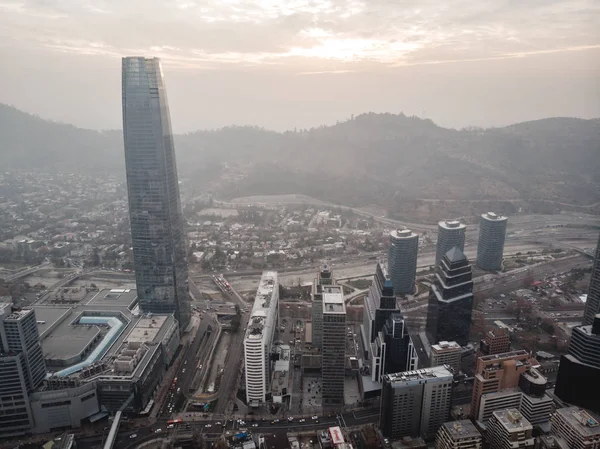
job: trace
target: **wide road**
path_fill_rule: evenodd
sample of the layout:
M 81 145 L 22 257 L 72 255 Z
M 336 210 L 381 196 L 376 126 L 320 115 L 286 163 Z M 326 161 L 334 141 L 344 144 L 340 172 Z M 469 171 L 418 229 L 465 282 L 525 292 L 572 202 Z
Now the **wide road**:
M 291 422 L 286 419 L 281 420 L 259 419 L 255 420 L 249 419 L 242 425 L 236 420 L 213 417 L 207 418 L 203 417 L 201 413 L 192 413 L 178 414 L 182 419 L 184 424 L 188 425 L 198 433 L 202 433 L 209 439 L 216 439 L 222 435 L 231 436 L 243 429 L 247 429 L 250 433 L 314 431 L 327 428 L 333 426 L 350 427 L 372 423 L 377 423 L 379 418 L 379 406 L 355 412 L 348 412 L 338 415 L 318 416 L 316 420 L 309 416 L 304 417 L 296 416 Z M 141 439 L 147 438 L 152 435 L 161 436 L 168 436 L 171 430 L 167 428 L 168 417 L 157 419 L 154 424 L 141 427 L 130 426 L 126 429 L 120 430 L 115 441 L 114 449 L 123 449 Z M 105 440 L 107 432 L 76 438 L 76 443 L 81 447 L 100 447 Z M 304 418 L 304 422 L 299 421 Z
M 217 326 L 216 319 L 212 314 L 205 313 L 198 327 L 197 333 L 187 349 L 182 362 L 175 375 L 175 379 L 169 387 L 170 390 L 164 403 L 160 405 L 161 407 L 160 416 L 167 416 L 184 410 L 189 393 L 190 386 L 194 378 L 201 350 L 209 346 L 214 343 L 214 337 Z
M 234 399 L 237 392 L 237 384 L 244 357 L 244 349 L 243 344 L 245 331 L 249 318 L 250 313 L 243 311 L 248 305 L 233 288 L 224 294 L 235 301 L 239 304 L 241 312 L 240 326 L 237 332 L 232 333 L 229 347 L 224 366 L 224 369 L 218 391 L 217 396 L 218 401 L 216 406 L 214 412 L 218 414 L 223 414 L 227 413 L 231 403 Z

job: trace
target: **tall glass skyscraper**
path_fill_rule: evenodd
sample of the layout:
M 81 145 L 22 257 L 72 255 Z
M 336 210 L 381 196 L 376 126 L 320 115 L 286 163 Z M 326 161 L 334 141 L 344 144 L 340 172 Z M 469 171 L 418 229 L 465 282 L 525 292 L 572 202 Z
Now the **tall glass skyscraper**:
M 188 274 L 177 171 L 167 96 L 159 58 L 127 57 L 122 60 L 122 96 L 124 143 L 133 252 L 138 297 L 142 311 L 162 314 L 173 313 L 183 329 L 189 324 L 190 308 L 188 296 Z

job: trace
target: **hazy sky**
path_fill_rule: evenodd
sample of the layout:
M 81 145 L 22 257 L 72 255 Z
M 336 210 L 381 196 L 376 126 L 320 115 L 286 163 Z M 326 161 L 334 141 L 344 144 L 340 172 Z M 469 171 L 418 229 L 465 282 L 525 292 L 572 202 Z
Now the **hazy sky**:
M 429 117 L 442 126 L 492 126 L 551 116 L 600 117 L 600 0 L 99 0 L 0 0 L 0 101 L 43 117 L 96 129 L 121 127 L 120 57 L 130 55 L 161 56 L 175 132 L 237 124 L 254 124 L 273 129 L 299 128 L 331 123 L 362 112 L 400 112 Z

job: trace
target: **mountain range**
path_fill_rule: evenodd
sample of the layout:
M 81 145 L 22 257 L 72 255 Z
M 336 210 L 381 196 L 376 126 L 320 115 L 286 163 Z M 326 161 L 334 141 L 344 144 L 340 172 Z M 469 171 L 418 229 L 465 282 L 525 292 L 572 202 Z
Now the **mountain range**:
M 520 123 L 500 128 L 455 130 L 437 126 L 431 120 L 397 114 L 365 113 L 334 125 L 279 133 L 255 127 L 229 127 L 174 136 L 180 177 L 191 181 L 195 188 L 212 190 L 221 198 L 273 193 L 301 193 L 336 203 L 358 206 L 373 204 L 382 206 L 395 213 L 430 202 L 511 202 L 520 204 L 542 202 L 555 205 L 591 207 L 591 211 L 599 211 L 594 205 L 600 201 L 600 119 L 552 118 Z M 74 170 L 90 174 L 108 171 L 124 174 L 122 134 L 120 130 L 94 131 L 46 120 L 0 104 L 0 166 L 5 169 L 23 169 L 65 172 Z

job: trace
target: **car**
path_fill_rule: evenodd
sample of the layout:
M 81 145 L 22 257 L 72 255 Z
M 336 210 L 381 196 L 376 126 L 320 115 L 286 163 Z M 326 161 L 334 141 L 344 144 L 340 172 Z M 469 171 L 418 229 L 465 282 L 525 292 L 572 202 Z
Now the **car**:
M 273 421 L 271 421 L 271 425 L 274 425 L 276 423 Z
M 254 427 L 258 427 L 258 423 L 255 423 L 251 426 Z
M 213 426 L 211 424 L 207 424 L 206 423 L 205 428 L 210 428 Z
M 299 420 L 300 423 L 304 423 L 306 420 L 303 418 Z
M 289 418 L 288 416 L 288 421 L 293 421 L 294 419 L 293 415 L 292 417 L 291 415 Z
M 312 416 L 313 421 L 314 420 L 317 420 L 318 418 L 318 416 Z
M 219 421 L 220 422 L 216 422 L 216 425 L 221 425 L 223 424 Z
M 155 433 L 160 433 L 163 431 L 161 430 L 163 429 L 159 428 L 155 430 Z
M 174 424 L 168 424 L 167 427 L 167 429 L 171 429 L 175 427 Z
M 182 373 L 182 374 L 186 372 L 186 368 L 183 368 Z
M 137 437 L 137 434 L 133 433 L 135 434 L 132 434 L 128 437 L 131 439 L 133 439 Z
M 313 421 L 317 424 L 319 423 L 319 420 L 317 420 Z
M 280 420 L 279 419 L 275 419 L 274 421 L 275 423 L 279 423 Z

